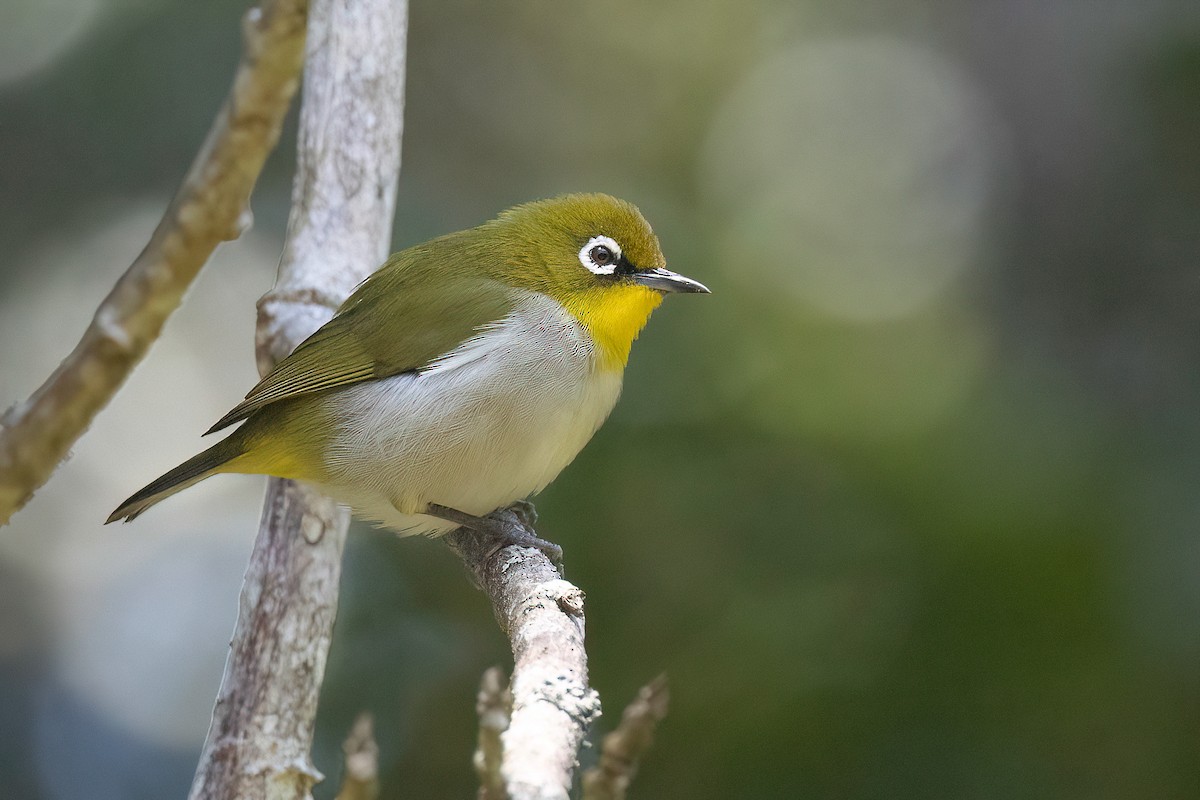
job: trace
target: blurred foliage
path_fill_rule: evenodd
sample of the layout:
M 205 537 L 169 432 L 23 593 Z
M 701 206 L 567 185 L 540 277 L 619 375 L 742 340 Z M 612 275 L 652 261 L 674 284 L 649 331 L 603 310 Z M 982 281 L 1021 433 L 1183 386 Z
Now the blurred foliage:
M 669 300 L 636 346 L 621 404 L 591 445 L 539 501 L 544 534 L 564 544 L 568 576 L 587 591 L 592 678 L 608 707 L 599 735 L 643 683 L 664 669 L 672 679 L 672 709 L 634 787 L 633 797 L 1192 798 L 1200 795 L 1200 537 L 1200 380 L 1200 14 L 1188 0 L 1077 3 L 782 0 L 479 4 L 413 3 L 403 168 L 395 239 L 397 248 L 482 221 L 512 203 L 571 190 L 605 190 L 637 202 L 655 225 L 672 266 L 711 285 L 713 297 Z M 195 535 L 167 533 L 168 510 L 115 533 L 95 528 L 123 492 L 186 455 L 194 434 L 239 397 L 252 373 L 249 333 L 243 349 L 196 355 L 178 367 L 212 385 L 215 399 L 134 380 L 112 409 L 126 427 L 92 431 L 107 449 L 80 451 L 0 541 L 0 782 L 21 798 L 156 798 L 185 792 L 207 717 L 162 700 L 170 731 L 102 698 L 132 660 L 172 663 L 165 695 L 212 696 L 253 511 L 211 518 L 203 502 L 191 508 Z M 91 237 L 148 205 L 164 205 L 201 141 L 237 61 L 240 2 L 9 0 L 0 11 L 0 315 L 0 406 L 20 399 L 58 362 L 96 297 L 125 265 Z M 324 799 L 335 792 L 341 739 L 361 708 L 376 713 L 388 796 L 471 797 L 474 689 L 484 667 L 509 660 L 485 602 L 444 547 L 362 528 L 348 543 L 343 603 L 326 680 L 316 750 Z M 253 201 L 261 242 L 247 254 L 244 296 L 170 327 L 162 347 L 202 349 L 229 322 L 248 325 L 286 221 L 293 153 L 288 142 L 273 156 Z M 214 264 L 201 283 L 232 286 L 231 268 Z M 71 556 L 100 541 L 113 543 L 106 561 Z M 108 586 L 87 615 L 78 584 Z M 171 554 L 209 570 L 176 580 Z M 67 343 L 13 328 L 41 319 Z M 159 429 L 177 431 L 179 450 L 161 443 Z M 122 239 L 135 255 L 144 224 Z

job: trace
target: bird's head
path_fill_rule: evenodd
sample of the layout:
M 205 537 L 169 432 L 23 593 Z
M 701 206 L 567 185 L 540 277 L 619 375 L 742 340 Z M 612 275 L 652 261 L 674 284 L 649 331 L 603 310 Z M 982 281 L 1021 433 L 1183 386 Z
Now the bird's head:
M 626 363 L 631 344 L 666 293 L 709 293 L 708 289 L 697 281 L 668 270 L 656 236 L 636 206 L 605 194 L 573 194 L 513 207 L 480 229 L 502 250 L 493 263 L 500 281 L 541 292 L 557 300 L 587 328 L 609 367 L 620 368 Z

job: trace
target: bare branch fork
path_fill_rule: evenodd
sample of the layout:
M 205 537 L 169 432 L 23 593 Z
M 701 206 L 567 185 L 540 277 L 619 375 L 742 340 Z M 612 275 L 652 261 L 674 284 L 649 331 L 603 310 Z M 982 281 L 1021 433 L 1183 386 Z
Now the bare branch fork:
M 624 800 L 642 759 L 652 745 L 655 731 L 667 714 L 669 702 L 669 689 L 666 675 L 661 675 L 639 690 L 637 697 L 625 708 L 618 726 L 604 737 L 600 750 L 598 763 L 582 773 L 582 800 Z M 481 785 L 476 800 L 505 800 L 509 798 L 503 761 L 504 749 L 503 736 L 510 727 L 514 706 L 513 692 L 505 684 L 503 673 L 498 666 L 487 669 L 482 678 L 477 701 L 478 739 L 473 761 Z

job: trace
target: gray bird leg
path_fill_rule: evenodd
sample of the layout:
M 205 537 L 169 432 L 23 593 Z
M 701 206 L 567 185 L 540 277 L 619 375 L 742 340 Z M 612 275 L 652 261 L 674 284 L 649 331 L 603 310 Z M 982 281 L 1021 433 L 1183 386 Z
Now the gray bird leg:
M 478 517 L 453 508 L 432 503 L 428 505 L 424 513 L 456 524 L 496 539 L 498 543 L 489 556 L 506 546 L 513 545 L 541 550 L 555 564 L 561 566 L 563 554 L 561 547 L 536 535 L 534 527 L 537 521 L 537 514 L 533 504 L 525 500 L 520 500 L 505 508 L 499 509 L 484 517 Z

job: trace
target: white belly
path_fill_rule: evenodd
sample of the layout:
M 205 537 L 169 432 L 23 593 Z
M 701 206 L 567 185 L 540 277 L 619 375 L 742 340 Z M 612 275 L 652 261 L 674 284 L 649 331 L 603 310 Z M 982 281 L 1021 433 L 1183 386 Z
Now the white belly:
M 321 488 L 348 505 L 359 516 L 405 533 L 443 534 L 456 526 L 418 513 L 432 502 L 480 516 L 540 491 L 570 463 L 611 412 L 621 389 L 621 373 L 597 370 L 592 345 L 582 328 L 557 302 L 541 294 L 521 291 L 515 314 L 467 342 L 426 371 L 352 386 L 328 396 L 342 422 L 334 432 L 324 458 L 332 479 Z

